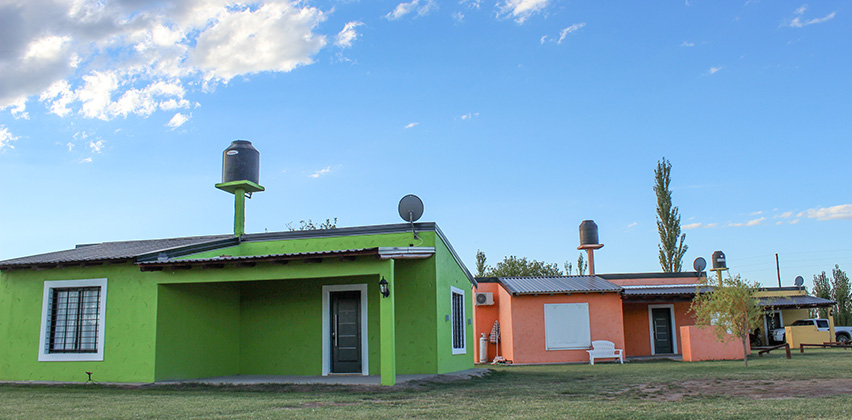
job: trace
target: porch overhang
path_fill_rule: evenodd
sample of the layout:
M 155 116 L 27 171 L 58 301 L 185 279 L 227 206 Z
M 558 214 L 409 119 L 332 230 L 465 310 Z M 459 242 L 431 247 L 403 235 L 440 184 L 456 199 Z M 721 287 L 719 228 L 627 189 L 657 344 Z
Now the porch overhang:
M 685 285 L 654 285 L 632 286 L 623 286 L 622 296 L 622 300 L 626 302 L 640 303 L 651 302 L 688 302 L 693 301 L 697 293 L 705 293 L 712 290 L 712 286 L 700 286 L 693 284 Z
M 828 308 L 833 307 L 836 303 L 835 301 L 807 295 L 794 295 L 792 296 L 770 296 L 758 298 L 758 305 L 768 309 L 780 310 L 787 309 L 820 308 Z
M 353 261 L 357 258 L 364 257 L 370 257 L 382 260 L 397 259 L 423 259 L 432 257 L 435 253 L 435 247 L 377 247 L 371 248 L 294 253 L 242 256 L 222 255 L 217 257 L 193 259 L 178 259 L 174 258 L 137 262 L 141 271 L 188 270 L 197 267 L 205 269 L 211 269 L 223 268 L 227 266 L 252 267 L 260 263 L 287 264 L 291 262 L 320 263 L 324 260 L 333 258 L 342 261 Z

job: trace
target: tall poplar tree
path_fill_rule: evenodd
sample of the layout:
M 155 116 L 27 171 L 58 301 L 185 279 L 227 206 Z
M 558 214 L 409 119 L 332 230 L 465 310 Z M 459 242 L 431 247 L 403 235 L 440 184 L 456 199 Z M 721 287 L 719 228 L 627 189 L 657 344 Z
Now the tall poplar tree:
M 664 272 L 680 272 L 682 268 L 682 259 L 688 248 L 684 243 L 685 235 L 681 233 L 680 218 L 678 207 L 672 205 L 670 183 L 671 163 L 663 157 L 658 163 L 655 172 L 655 184 L 653 188 L 657 199 L 656 218 L 658 230 L 660 236 L 659 253 L 659 261 Z
M 814 296 L 828 300 L 832 300 L 832 290 L 831 281 L 824 270 L 820 275 L 814 275 L 813 283 L 814 285 L 812 292 Z M 820 308 L 816 310 L 819 318 L 827 318 L 828 312 L 828 308 Z

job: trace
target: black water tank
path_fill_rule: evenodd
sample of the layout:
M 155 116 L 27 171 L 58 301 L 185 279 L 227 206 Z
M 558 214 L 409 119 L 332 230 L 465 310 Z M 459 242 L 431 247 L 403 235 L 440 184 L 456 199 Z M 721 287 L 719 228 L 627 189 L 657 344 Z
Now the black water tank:
M 259 153 L 252 145 L 250 141 L 242 140 L 235 140 L 223 153 L 222 182 L 243 181 L 250 181 L 259 184 Z
M 586 245 L 595 245 L 599 244 L 598 232 L 598 228 L 594 221 L 590 220 L 585 220 L 579 225 L 580 244 L 581 246 Z
M 712 255 L 712 263 L 713 269 L 722 269 L 726 268 L 726 259 L 725 254 L 721 251 L 715 251 Z

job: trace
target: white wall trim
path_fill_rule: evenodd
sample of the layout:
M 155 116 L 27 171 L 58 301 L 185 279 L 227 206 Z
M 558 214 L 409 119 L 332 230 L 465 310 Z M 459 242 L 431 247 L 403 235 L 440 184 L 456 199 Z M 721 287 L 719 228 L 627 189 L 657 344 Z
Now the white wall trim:
M 466 307 L 467 301 L 465 297 L 465 291 L 450 285 L 451 292 L 450 295 L 450 307 L 451 329 L 451 346 L 452 354 L 466 354 L 467 342 L 467 338 Z M 453 300 L 452 298 L 453 294 L 460 294 L 462 297 L 462 303 L 462 335 L 464 343 L 464 347 L 458 348 L 453 347 L 453 338 L 454 334 L 452 317 L 453 313 Z
M 353 291 L 360 291 L 361 301 L 361 339 L 362 375 L 369 376 L 368 321 L 367 290 L 368 288 L 366 282 L 361 284 L 327 285 L 322 285 L 322 375 L 326 377 L 330 373 L 330 356 L 331 352 L 330 329 L 330 292 Z
M 656 304 L 652 305 L 648 305 L 649 327 L 651 350 L 651 354 L 656 355 L 655 343 L 654 339 L 655 335 L 653 319 L 653 309 L 658 308 L 668 308 L 670 311 L 670 317 L 672 336 L 672 346 L 674 354 L 678 354 L 677 341 L 678 336 L 676 328 L 674 305 L 672 304 Z
M 103 361 L 104 355 L 105 321 L 105 316 L 107 289 L 107 278 L 100 278 L 98 279 L 66 280 L 44 281 L 40 335 L 38 353 L 38 361 Z M 99 298 L 97 352 L 89 353 L 49 353 L 47 350 L 47 336 L 49 328 L 47 322 L 51 290 L 59 288 L 77 288 L 80 287 L 100 287 Z

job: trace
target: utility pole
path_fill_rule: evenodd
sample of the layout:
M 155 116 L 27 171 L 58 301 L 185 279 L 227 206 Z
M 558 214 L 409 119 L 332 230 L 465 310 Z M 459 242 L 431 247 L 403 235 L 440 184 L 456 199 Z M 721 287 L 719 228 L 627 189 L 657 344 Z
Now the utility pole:
M 775 254 L 776 260 L 776 267 L 778 282 L 778 286 L 780 289 L 781 285 L 780 269 L 779 258 L 778 253 Z

